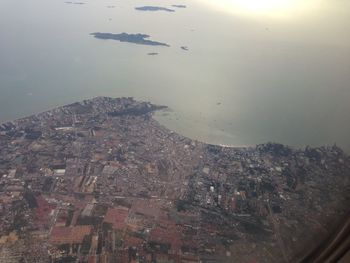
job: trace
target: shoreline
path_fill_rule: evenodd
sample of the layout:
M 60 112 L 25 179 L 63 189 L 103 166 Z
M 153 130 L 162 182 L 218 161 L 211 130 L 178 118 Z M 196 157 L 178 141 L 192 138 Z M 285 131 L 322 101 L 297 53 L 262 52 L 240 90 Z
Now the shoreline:
M 38 113 L 36 113 L 17 118 L 13 120 L 8 120 L 0 123 L 0 127 L 7 124 L 19 122 L 30 118 L 37 117 L 41 115 L 49 113 L 53 113 L 62 109 L 78 103 L 88 103 L 93 101 L 103 99 L 101 100 L 127 99 L 131 99 L 137 102 L 144 102 L 159 108 L 154 109 L 151 113 L 152 119 L 165 129 L 178 135 L 197 142 L 208 145 L 212 145 L 219 146 L 224 148 L 241 149 L 246 149 L 255 148 L 259 145 L 270 143 L 274 143 L 283 145 L 294 150 L 305 150 L 307 147 L 312 148 L 328 148 L 333 146 L 337 146 L 344 152 L 349 156 L 350 152 L 341 146 L 338 146 L 335 142 L 333 145 L 329 144 L 311 145 L 313 146 L 307 145 L 297 146 L 278 142 L 272 141 L 268 141 L 255 144 L 248 144 L 236 145 L 224 143 L 215 143 L 208 141 L 194 138 L 190 136 L 184 134 L 173 129 L 168 128 L 166 124 L 163 123 L 157 118 L 153 115 L 166 111 L 172 111 L 168 106 L 160 105 L 155 105 L 148 101 L 139 100 L 134 97 L 121 97 L 99 96 L 95 96 L 97 97 L 88 98 L 63 105 L 60 105 L 48 108 Z M 164 118 L 168 117 L 159 115 Z

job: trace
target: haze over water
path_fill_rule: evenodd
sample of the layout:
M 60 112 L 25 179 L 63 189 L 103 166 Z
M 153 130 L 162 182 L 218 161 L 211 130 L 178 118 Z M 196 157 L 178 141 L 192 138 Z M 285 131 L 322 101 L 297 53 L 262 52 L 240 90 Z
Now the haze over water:
M 239 0 L 155 1 L 102 0 L 85 1 L 84 5 L 67 4 L 57 0 L 30 0 L 24 1 L 0 0 L 0 122 L 40 112 L 50 108 L 97 96 L 129 96 L 168 106 L 173 110 L 167 114 L 160 113 L 155 117 L 169 128 L 189 137 L 212 143 L 235 145 L 249 145 L 271 141 L 297 146 L 331 144 L 335 143 L 350 151 L 350 1 L 309 1 L 309 6 L 301 8 L 288 7 L 272 11 L 258 10 L 239 5 Z M 152 40 L 168 43 L 171 47 L 147 46 L 93 38 L 91 32 L 130 33 L 150 34 Z M 145 12 L 134 10 L 135 6 L 152 5 L 170 8 L 174 4 L 185 4 L 187 8 L 174 8 L 177 12 Z M 151 52 L 158 52 L 157 56 L 147 56 Z M 189 51 L 182 50 L 180 46 L 187 46 Z

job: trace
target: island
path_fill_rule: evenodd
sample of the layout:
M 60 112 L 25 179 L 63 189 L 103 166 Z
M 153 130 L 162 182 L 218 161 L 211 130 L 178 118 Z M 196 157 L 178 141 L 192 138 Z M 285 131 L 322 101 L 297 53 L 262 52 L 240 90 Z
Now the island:
M 169 47 L 169 45 L 168 44 L 150 40 L 146 39 L 150 37 L 149 35 L 145 34 L 139 34 L 141 33 L 136 34 L 120 33 L 121 34 L 106 33 L 97 32 L 89 34 L 92 35 L 96 38 L 106 40 L 116 40 L 122 42 L 127 42 L 131 43 L 144 45 L 159 46 L 164 46 Z
M 175 10 L 166 8 L 165 7 L 151 6 L 143 6 L 141 7 L 135 7 L 135 10 L 142 11 L 162 11 L 171 12 L 175 12 Z
M 83 5 L 87 3 L 81 2 L 75 2 L 67 1 L 64 3 L 69 4 L 82 5 Z
M 187 262 L 212 262 L 271 263 L 298 262 L 313 247 L 329 236 L 343 217 L 349 213 L 350 157 L 336 146 L 292 148 L 278 143 L 268 143 L 247 147 L 237 147 L 209 144 L 188 138 L 166 128 L 154 119 L 154 113 L 168 108 L 129 98 L 97 97 L 57 108 L 31 116 L 0 124 L 0 258 L 10 262 Z
M 186 5 L 172 5 L 172 7 L 181 8 L 186 8 Z

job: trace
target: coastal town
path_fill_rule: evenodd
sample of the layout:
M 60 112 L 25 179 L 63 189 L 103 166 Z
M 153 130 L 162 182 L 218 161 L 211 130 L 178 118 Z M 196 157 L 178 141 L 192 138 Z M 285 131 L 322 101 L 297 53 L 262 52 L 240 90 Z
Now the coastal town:
M 116 98 L 99 97 L 72 104 L 0 125 L 0 262 L 85 262 L 89 263 L 130 262 L 237 262 L 245 263 L 284 262 L 295 262 L 332 232 L 337 225 L 350 211 L 350 157 L 337 146 L 311 147 L 296 149 L 277 143 L 269 143 L 248 147 L 233 147 L 208 144 L 184 137 L 160 125 L 152 116 L 153 112 L 167 108 L 129 98 Z

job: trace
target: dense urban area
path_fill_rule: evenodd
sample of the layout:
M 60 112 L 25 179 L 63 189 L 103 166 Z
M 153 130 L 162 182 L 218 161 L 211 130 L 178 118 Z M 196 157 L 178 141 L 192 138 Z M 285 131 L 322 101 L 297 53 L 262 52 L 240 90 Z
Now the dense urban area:
M 186 138 L 165 128 L 152 118 L 153 111 L 165 108 L 130 98 L 113 98 L 98 97 L 0 125 L 0 262 L 188 262 L 236 262 L 249 263 L 272 262 L 294 262 L 329 234 L 340 220 L 349 212 L 350 158 L 337 146 L 295 149 L 276 143 L 268 143 L 251 147 L 232 147 L 211 145 Z

